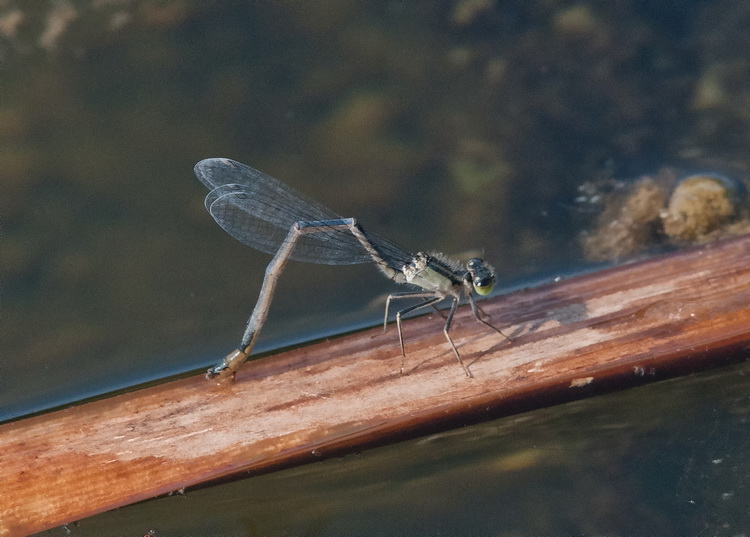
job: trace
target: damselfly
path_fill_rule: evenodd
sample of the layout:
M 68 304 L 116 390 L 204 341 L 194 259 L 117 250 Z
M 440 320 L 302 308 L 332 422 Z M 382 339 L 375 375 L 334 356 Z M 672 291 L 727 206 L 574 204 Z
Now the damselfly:
M 440 254 L 411 253 L 388 240 L 366 230 L 353 218 L 344 218 L 286 185 L 259 171 L 233 160 L 214 158 L 201 161 L 195 167 L 195 175 L 210 191 L 205 200 L 206 209 L 221 227 L 236 239 L 251 247 L 275 255 L 267 268 L 258 300 L 250 318 L 238 349 L 208 371 L 207 377 L 232 378 L 241 364 L 249 357 L 265 322 L 278 280 L 287 262 L 291 259 L 308 262 L 335 265 L 374 263 L 384 275 L 396 282 L 414 285 L 422 290 L 391 294 L 386 301 L 384 329 L 387 323 L 390 304 L 393 299 L 420 298 L 424 300 L 398 312 L 396 317 L 401 353 L 401 370 L 403 374 L 405 352 L 401 322 L 401 316 L 449 298 L 453 300 L 444 327 L 444 334 L 466 375 L 472 377 L 449 333 L 454 315 L 462 296 L 468 297 L 475 319 L 510 340 L 502 331 L 482 319 L 473 294 L 488 295 L 495 285 L 495 270 L 481 258 L 470 259 L 465 266 Z

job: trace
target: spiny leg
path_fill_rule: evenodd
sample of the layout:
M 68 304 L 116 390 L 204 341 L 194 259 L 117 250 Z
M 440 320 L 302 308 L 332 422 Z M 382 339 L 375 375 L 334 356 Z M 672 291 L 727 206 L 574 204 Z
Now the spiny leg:
M 429 297 L 424 301 L 415 305 L 406 308 L 400 311 L 396 315 L 396 321 L 401 351 L 401 364 L 400 373 L 403 374 L 405 355 L 405 350 L 402 332 L 401 316 L 421 308 L 429 306 L 443 299 L 444 297 L 440 295 L 437 296 L 433 293 L 402 293 L 388 296 L 387 306 L 392 298 L 412 298 Z
M 413 298 L 423 298 L 434 297 L 436 296 L 435 292 L 429 291 L 408 291 L 406 292 L 390 294 L 386 299 L 386 303 L 384 319 L 384 332 L 386 331 L 390 308 L 391 301 L 394 299 Z M 422 306 L 419 305 L 413 309 L 417 309 Z M 434 302 L 430 302 L 430 305 L 434 304 Z M 414 311 L 412 309 L 408 311 Z
M 473 376 L 464 363 L 457 348 L 449 334 L 450 329 L 454 315 L 457 309 L 459 301 L 458 298 L 454 298 L 453 302 L 446 321 L 444 328 L 444 333 L 448 341 L 451 346 L 458 361 L 463 369 L 465 373 L 468 378 L 473 378 Z
M 512 343 L 513 340 L 499 329 L 490 323 L 481 318 L 480 313 L 480 309 L 477 304 L 472 294 L 468 294 L 468 296 L 472 309 L 473 314 L 476 320 L 488 327 L 494 330 L 504 337 L 507 340 Z

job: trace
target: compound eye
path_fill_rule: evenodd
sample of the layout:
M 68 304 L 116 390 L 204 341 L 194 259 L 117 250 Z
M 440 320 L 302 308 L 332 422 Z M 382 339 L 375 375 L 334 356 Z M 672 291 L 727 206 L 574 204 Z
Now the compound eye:
M 479 258 L 471 258 L 467 263 L 467 268 L 470 270 L 474 270 L 481 267 L 484 263 L 483 259 Z
M 491 277 L 487 277 L 483 278 L 475 278 L 473 281 L 473 286 L 475 291 L 480 295 L 487 295 L 491 293 L 494 288 L 495 283 L 495 279 Z

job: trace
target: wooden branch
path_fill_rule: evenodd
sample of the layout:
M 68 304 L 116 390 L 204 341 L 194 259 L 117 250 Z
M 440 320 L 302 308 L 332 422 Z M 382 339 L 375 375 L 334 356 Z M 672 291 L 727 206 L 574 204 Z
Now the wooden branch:
M 467 307 L 457 316 L 453 336 L 475 378 L 467 379 L 442 335 L 442 320 L 435 314 L 405 322 L 407 351 L 405 375 L 399 375 L 400 360 L 396 332 L 392 326 L 385 335 L 377 328 L 292 350 L 246 364 L 231 384 L 215 384 L 198 375 L 0 426 L 0 535 L 25 535 L 178 489 L 236 475 L 307 462 L 373 445 L 585 396 L 744 358 L 750 335 L 750 238 L 741 238 L 509 294 L 481 304 L 494 323 L 514 338 L 513 345 L 472 319 Z

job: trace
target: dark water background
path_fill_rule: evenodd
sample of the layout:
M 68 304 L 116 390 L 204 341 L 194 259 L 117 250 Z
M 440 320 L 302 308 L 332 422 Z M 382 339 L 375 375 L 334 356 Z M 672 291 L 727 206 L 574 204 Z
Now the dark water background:
M 256 297 L 268 257 L 234 241 L 213 222 L 201 205 L 206 192 L 191 173 L 194 164 L 205 157 L 232 157 L 269 173 L 407 248 L 456 254 L 480 252 L 495 264 L 503 287 L 531 278 L 551 278 L 583 266 L 576 240 L 582 216 L 571 205 L 580 183 L 606 177 L 629 178 L 669 165 L 746 174 L 750 163 L 750 4 L 738 1 L 462 1 L 366 2 L 346 0 L 277 1 L 71 0 L 30 2 L 6 0 L 0 8 L 0 421 L 208 365 L 235 347 Z M 370 267 L 332 267 L 292 264 L 283 276 L 260 349 L 378 321 L 384 295 L 394 289 Z M 296 526 L 271 533 L 317 532 Z

